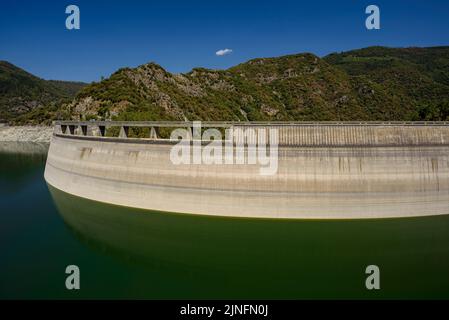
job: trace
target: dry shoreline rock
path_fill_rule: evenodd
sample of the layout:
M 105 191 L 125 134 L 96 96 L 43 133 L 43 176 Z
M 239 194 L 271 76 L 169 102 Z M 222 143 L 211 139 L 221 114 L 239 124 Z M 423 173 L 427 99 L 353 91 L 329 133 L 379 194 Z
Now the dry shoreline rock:
M 45 126 L 2 126 L 0 129 L 0 142 L 36 142 L 40 142 L 49 143 L 53 132 L 53 127 Z

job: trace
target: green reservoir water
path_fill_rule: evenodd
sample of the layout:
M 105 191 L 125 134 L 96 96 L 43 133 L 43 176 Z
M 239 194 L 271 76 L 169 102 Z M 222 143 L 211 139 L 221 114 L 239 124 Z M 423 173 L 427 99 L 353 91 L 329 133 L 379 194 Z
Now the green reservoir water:
M 74 197 L 49 187 L 44 180 L 45 154 L 23 154 L 2 152 L 0 156 L 0 298 L 44 298 L 148 298 L 152 299 L 215 298 L 289 298 L 449 298 L 449 216 L 402 219 L 335 221 L 252 220 L 197 216 L 152 212 L 108 205 Z M 65 287 L 65 267 L 73 264 L 80 268 L 81 290 L 68 291 Z M 379 266 L 381 290 L 368 291 L 365 286 L 365 267 L 373 264 Z

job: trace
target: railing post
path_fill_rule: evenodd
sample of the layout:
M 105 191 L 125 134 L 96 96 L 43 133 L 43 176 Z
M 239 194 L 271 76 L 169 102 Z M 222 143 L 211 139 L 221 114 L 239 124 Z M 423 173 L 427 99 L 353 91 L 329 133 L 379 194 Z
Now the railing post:
M 150 132 L 150 139 L 156 139 L 154 140 L 158 139 L 156 131 L 154 127 L 151 127 Z
M 62 132 L 62 126 L 60 125 L 55 125 L 54 132 L 57 134 L 61 134 Z
M 129 127 L 127 126 L 121 126 L 119 136 L 119 138 L 128 138 Z

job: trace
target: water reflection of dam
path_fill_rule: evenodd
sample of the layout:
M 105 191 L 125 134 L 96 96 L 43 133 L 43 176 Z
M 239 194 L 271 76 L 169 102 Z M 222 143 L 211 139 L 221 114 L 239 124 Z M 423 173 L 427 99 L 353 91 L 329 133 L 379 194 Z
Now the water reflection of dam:
M 265 176 L 260 174 L 259 166 L 244 164 L 223 165 L 185 164 L 176 165 L 169 160 L 174 142 L 160 138 L 162 129 L 177 127 L 191 128 L 193 124 L 189 122 L 58 122 L 48 153 L 45 177 L 49 185 L 70 194 L 106 203 L 162 211 L 212 215 L 277 218 L 358 218 L 415 216 L 449 214 L 449 123 L 228 123 L 202 123 L 205 127 L 228 128 L 250 128 L 256 130 L 273 127 L 279 133 L 278 166 L 277 174 Z M 132 138 L 133 127 L 136 136 L 148 132 L 148 137 Z
M 60 191 L 50 186 L 50 190 L 61 216 L 77 238 L 89 248 L 126 265 L 134 272 L 141 270 L 136 298 L 220 298 L 224 299 L 237 298 L 340 298 L 449 298 L 449 279 L 446 275 L 449 267 L 448 229 L 449 216 L 394 219 L 354 220 L 319 220 L 251 219 L 162 213 L 110 205 L 76 197 Z M 381 284 L 382 290 L 375 292 L 365 290 L 365 267 L 373 263 L 380 266 L 382 271 Z M 92 274 L 105 272 L 99 269 L 88 271 Z

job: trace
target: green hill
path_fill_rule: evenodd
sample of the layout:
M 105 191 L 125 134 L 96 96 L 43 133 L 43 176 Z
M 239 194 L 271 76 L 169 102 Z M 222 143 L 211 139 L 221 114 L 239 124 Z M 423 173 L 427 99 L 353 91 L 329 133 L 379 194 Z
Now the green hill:
M 5 61 L 0 61 L 0 120 L 11 121 L 21 121 L 30 123 L 43 123 L 48 122 L 57 116 L 57 111 L 63 102 L 71 101 L 79 90 L 85 85 L 85 83 L 58 81 L 49 81 L 41 79 Z
M 13 96 L 8 101 L 41 101 L 41 107 L 26 109 L 24 115 L 20 116 L 21 109 L 8 109 L 8 116 L 20 122 L 30 122 L 49 121 L 56 118 L 63 119 L 160 120 L 232 120 L 240 121 L 273 120 L 388 120 L 449 120 L 449 47 L 419 48 L 396 48 L 372 47 L 363 49 L 333 54 L 321 58 L 309 53 L 270 58 L 255 59 L 226 70 L 213 70 L 197 68 L 186 74 L 171 74 L 155 63 L 148 63 L 135 68 L 122 68 L 103 81 L 84 86 L 72 101 L 65 100 L 83 85 L 41 80 L 26 73 L 22 70 L 15 72 L 5 87 L 1 84 L 0 99 L 5 100 L 4 87 Z M 22 106 L 27 104 L 22 102 L 14 105 Z
M 449 116 L 449 47 L 413 48 L 400 48 L 371 47 L 332 55 L 323 58 L 329 63 L 343 70 L 358 82 L 367 80 L 374 82 L 382 87 L 385 93 L 396 100 L 395 106 L 414 120 L 447 120 Z

